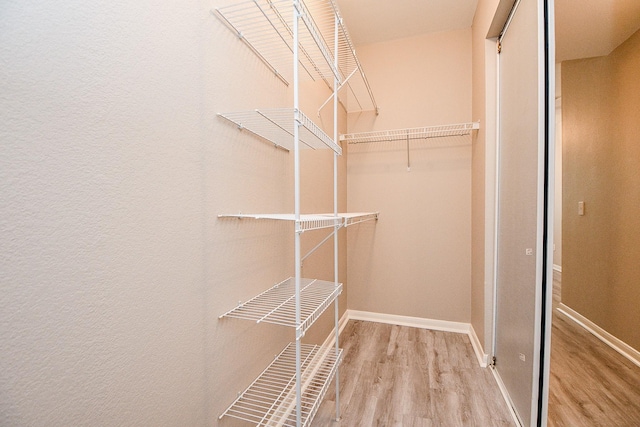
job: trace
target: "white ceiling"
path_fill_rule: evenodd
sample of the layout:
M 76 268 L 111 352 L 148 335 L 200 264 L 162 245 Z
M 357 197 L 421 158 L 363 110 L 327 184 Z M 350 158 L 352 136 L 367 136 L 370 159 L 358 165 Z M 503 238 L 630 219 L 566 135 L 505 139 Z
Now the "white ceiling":
M 336 0 L 355 45 L 373 43 L 412 36 L 432 32 L 447 31 L 472 27 L 471 26 L 478 0 Z
M 478 0 L 337 0 L 353 41 L 357 45 L 372 43 L 413 36 L 426 33 L 453 30 L 467 28 L 471 26 Z M 558 61 L 604 55 L 608 54 L 640 28 L 640 0 L 555 0 L 556 12 L 556 57 Z

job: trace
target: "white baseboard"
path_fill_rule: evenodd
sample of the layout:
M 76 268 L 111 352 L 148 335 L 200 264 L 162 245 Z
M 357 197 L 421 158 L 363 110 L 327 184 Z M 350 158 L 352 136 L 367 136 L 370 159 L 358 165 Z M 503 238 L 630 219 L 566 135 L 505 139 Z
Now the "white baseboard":
M 474 330 L 473 325 L 469 325 L 470 329 L 468 334 L 473 348 L 475 353 L 478 360 L 479 365 L 484 368 L 488 367 L 488 361 L 489 355 L 483 352 L 481 343 Z
M 340 335 L 348 323 L 349 317 L 349 310 L 345 310 L 344 315 L 340 318 L 338 326 L 338 332 Z M 333 347 L 335 344 L 336 336 L 334 331 L 332 331 L 322 344 L 322 347 L 325 348 Z
M 471 325 L 467 323 L 446 321 L 414 317 L 395 315 L 380 313 L 351 310 L 349 310 L 349 319 L 375 322 L 427 329 L 468 334 Z
M 349 317 L 349 310 L 345 310 L 345 311 L 339 322 L 339 333 L 341 334 L 344 329 L 346 326 L 350 318 Z
M 637 350 L 611 334 L 594 323 L 579 313 L 567 306 L 561 303 L 557 310 L 572 320 L 577 324 L 585 329 L 616 351 L 636 365 L 640 367 L 640 351 Z
M 349 319 L 366 321 L 420 328 L 441 331 L 467 334 L 468 335 L 480 366 L 487 367 L 488 363 L 488 354 L 483 353 L 481 344 L 471 324 L 467 323 L 446 321 L 406 316 L 394 315 L 380 313 L 352 310 L 348 310 Z

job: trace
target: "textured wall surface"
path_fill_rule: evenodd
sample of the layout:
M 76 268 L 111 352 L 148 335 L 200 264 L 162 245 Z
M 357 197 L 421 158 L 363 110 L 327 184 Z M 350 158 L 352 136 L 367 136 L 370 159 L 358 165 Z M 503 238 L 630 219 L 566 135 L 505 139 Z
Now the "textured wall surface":
M 376 225 L 366 224 L 348 230 L 348 253 L 349 309 L 460 322 L 470 322 L 471 228 L 471 137 L 411 141 L 411 171 L 407 171 L 406 141 L 349 145 L 347 205 L 350 211 L 381 211 L 380 219 Z M 361 46 L 358 52 L 372 85 L 376 88 L 376 99 L 381 107 L 380 115 L 358 114 L 349 117 L 349 132 L 395 129 L 467 122 L 471 120 L 471 29 L 465 29 Z
M 204 422 L 203 303 L 201 161 L 199 94 L 199 45 L 194 42 L 193 25 L 198 22 L 197 10 L 185 8 L 153 9 L 150 2 L 69 2 L 58 4 L 28 2 L 4 2 L 0 23 L 2 84 L 0 99 L 0 227 L 1 233 L 0 356 L 0 425 L 196 425 Z
M 640 313 L 638 309 L 640 302 L 640 220 L 638 216 L 640 209 L 640 147 L 638 143 L 640 100 L 640 82 L 637 71 L 640 66 L 640 30 L 607 56 L 580 60 L 567 61 L 562 64 L 563 140 L 563 242 L 562 302 L 613 335 L 636 349 L 640 349 Z M 578 215 L 578 204 L 582 200 L 585 204 L 584 215 Z
M 217 214 L 239 212 L 282 212 L 292 210 L 292 155 L 243 133 L 215 118 L 217 112 L 289 105 L 290 92 L 209 10 L 222 2 L 70 1 L 59 3 L 8 0 L 0 5 L 0 292 L 0 426 L 183 426 L 218 425 L 217 416 L 294 335 L 286 329 L 217 319 L 221 313 L 292 274 L 292 230 L 288 225 L 217 220 Z M 330 174 L 330 164 L 317 173 Z

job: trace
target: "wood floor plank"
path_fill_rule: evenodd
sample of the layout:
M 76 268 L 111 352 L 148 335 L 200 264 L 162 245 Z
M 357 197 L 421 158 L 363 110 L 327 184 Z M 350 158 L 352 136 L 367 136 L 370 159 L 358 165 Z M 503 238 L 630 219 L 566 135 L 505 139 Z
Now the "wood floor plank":
M 640 368 L 619 354 L 583 328 L 557 311 L 561 295 L 561 282 L 558 276 L 554 274 L 554 308 L 552 328 L 548 427 L 598 426 L 635 427 L 640 426 Z
M 404 415 L 402 419 L 402 426 L 411 427 L 435 427 L 435 425 L 431 419 L 418 417 L 413 415 Z
M 458 427 L 513 426 L 513 421 L 496 383 L 488 369 L 479 367 L 467 335 L 359 321 L 350 321 L 341 336 L 345 355 L 341 370 L 341 421 L 334 421 L 335 393 L 328 392 L 313 423 L 313 427 L 336 426 L 373 426 Z
M 341 369 L 341 411 L 344 417 L 338 422 L 334 421 L 335 393 L 329 392 L 313 424 L 314 427 L 335 426 L 408 426 L 423 427 L 488 426 L 505 427 L 514 425 L 503 398 L 489 369 L 479 368 L 467 335 L 357 321 L 350 321 L 341 337 L 346 354 Z M 601 426 L 640 427 L 640 368 L 635 365 L 554 309 L 552 338 L 548 427 L 580 427 Z M 554 289 L 554 308 L 562 294 L 556 285 Z

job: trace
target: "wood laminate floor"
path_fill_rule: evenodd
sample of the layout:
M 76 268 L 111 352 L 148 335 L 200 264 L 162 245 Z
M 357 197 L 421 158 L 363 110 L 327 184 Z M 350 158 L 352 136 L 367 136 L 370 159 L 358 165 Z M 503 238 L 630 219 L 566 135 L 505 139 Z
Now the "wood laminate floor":
M 313 427 L 336 426 L 433 427 L 514 426 L 512 418 L 490 370 L 479 366 L 468 337 L 463 334 L 436 331 L 376 323 L 351 320 L 341 335 L 341 345 L 344 350 L 344 358 L 340 370 L 340 384 L 341 420 L 335 422 L 335 386 L 331 386 L 312 425 Z
M 340 371 L 341 421 L 335 421 L 335 386 L 331 386 L 312 425 L 316 427 L 386 426 L 429 427 L 479 426 L 483 427 L 510 426 L 514 424 L 490 370 L 479 367 L 467 335 L 359 321 L 350 321 L 341 335 L 344 358 Z M 548 427 L 640 427 L 640 368 L 556 310 L 560 300 L 561 282 L 554 281 L 554 294 Z
M 625 358 L 554 308 L 552 333 L 548 427 L 588 427 L 595 426 L 640 427 L 640 368 Z M 560 282 L 556 280 L 554 284 L 554 307 L 557 307 L 560 297 Z

